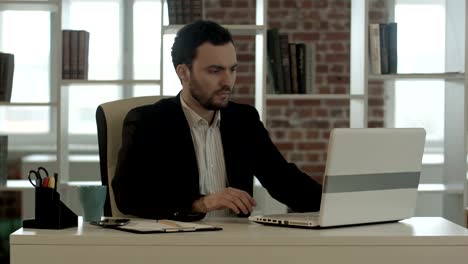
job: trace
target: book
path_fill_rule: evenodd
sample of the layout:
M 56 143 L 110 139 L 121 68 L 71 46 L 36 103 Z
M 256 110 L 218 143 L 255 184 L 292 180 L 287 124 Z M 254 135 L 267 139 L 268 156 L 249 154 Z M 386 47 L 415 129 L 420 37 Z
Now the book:
M 177 24 L 176 23 L 176 15 L 177 11 L 176 10 L 177 6 L 176 5 L 176 1 L 174 0 L 167 0 L 168 13 L 169 23 L 171 25 Z
M 79 41 L 78 37 L 79 35 L 78 31 L 74 30 L 71 30 L 70 33 L 70 46 L 69 44 L 70 50 L 70 61 L 69 59 L 70 76 L 69 74 L 70 79 L 77 79 L 78 77 L 78 55 Z
M 297 63 L 297 54 L 296 56 L 297 51 L 296 47 L 296 43 L 289 43 L 290 63 L 291 86 L 291 93 L 296 94 L 298 93 L 298 82 Z
M 387 37 L 387 28 L 386 24 L 379 24 L 380 49 L 381 71 L 382 74 L 387 74 L 389 73 L 388 64 L 388 46 Z
M 201 20 L 203 17 L 203 0 L 192 0 L 191 3 L 192 21 L 194 21 Z
M 0 51 L 0 101 L 10 102 L 11 98 L 14 70 L 14 56 L 13 54 L 5 53 L 1 53 Z
M 6 135 L 0 135 L 0 186 L 5 186 L 7 181 L 8 175 L 8 136 Z
M 70 30 L 63 30 L 62 33 L 62 79 L 70 79 L 70 51 Z
M 304 43 L 297 43 L 296 46 L 296 53 L 297 81 L 297 93 L 300 94 L 305 94 L 306 92 L 306 87 L 305 83 L 306 75 L 306 62 L 305 64 L 306 58 L 306 48 Z
M 77 63 L 77 70 L 76 79 L 87 79 L 88 77 L 88 64 L 89 42 L 89 32 L 83 30 L 79 30 L 78 33 L 78 49 L 77 56 L 78 54 Z
M 305 81 L 306 89 L 305 93 L 310 94 L 312 94 L 317 93 L 316 88 L 316 52 L 315 44 L 311 43 L 307 43 L 306 46 L 306 66 L 305 73 L 306 71 Z
M 209 231 L 217 231 L 222 230 L 222 228 L 210 225 L 194 223 L 192 222 L 183 222 L 171 220 L 160 220 L 138 219 L 131 219 L 128 224 L 121 226 L 114 226 L 109 228 L 135 233 L 143 234 L 152 233 L 163 233 L 186 232 Z
M 274 90 L 276 94 L 280 94 L 285 92 L 284 85 L 283 76 L 281 62 L 281 55 L 280 44 L 279 33 L 278 29 L 267 29 L 267 51 L 269 58 L 269 63 L 271 63 L 273 74 L 272 73 L 273 82 L 275 85 Z
M 176 16 L 175 20 L 176 24 L 183 24 L 183 1 L 185 0 L 174 0 L 175 2 L 175 16 Z
M 182 1 L 182 24 L 187 24 L 192 22 L 192 9 L 191 4 L 192 6 L 192 2 L 191 0 L 189 1 Z
M 291 84 L 290 68 L 289 53 L 289 37 L 287 33 L 286 33 L 279 34 L 280 43 L 281 61 L 281 63 L 283 72 L 284 88 L 284 92 L 287 93 L 292 93 Z
M 371 73 L 376 74 L 381 74 L 381 70 L 380 49 L 380 28 L 379 24 L 370 24 L 369 27 L 369 53 L 370 69 Z
M 392 74 L 396 74 L 397 72 L 397 64 L 398 60 L 397 51 L 397 23 L 388 23 L 386 26 L 386 31 L 387 35 L 386 36 L 388 51 L 388 73 Z

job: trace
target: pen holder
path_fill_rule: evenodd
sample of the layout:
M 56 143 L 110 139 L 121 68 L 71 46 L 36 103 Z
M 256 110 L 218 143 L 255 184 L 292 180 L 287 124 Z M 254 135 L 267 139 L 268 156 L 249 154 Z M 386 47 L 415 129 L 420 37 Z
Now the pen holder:
M 78 225 L 78 216 L 65 205 L 60 199 L 60 195 L 55 189 L 43 187 L 39 187 L 35 189 L 35 219 L 25 220 L 23 222 L 23 227 L 28 228 L 51 229 L 61 229 L 70 227 L 74 227 Z

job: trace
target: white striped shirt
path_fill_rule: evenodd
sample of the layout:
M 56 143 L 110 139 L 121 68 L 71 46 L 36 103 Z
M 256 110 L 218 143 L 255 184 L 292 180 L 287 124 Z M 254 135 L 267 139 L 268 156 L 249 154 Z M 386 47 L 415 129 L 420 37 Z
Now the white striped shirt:
M 222 142 L 219 128 L 221 119 L 221 115 L 220 111 L 216 111 L 213 121 L 211 125 L 187 105 L 180 95 L 180 99 L 184 113 L 190 127 L 193 142 L 198 164 L 199 176 L 199 188 L 201 194 L 206 195 L 220 191 L 228 186 Z M 224 210 L 214 211 L 208 213 L 207 216 L 226 216 L 231 215 L 228 209 Z

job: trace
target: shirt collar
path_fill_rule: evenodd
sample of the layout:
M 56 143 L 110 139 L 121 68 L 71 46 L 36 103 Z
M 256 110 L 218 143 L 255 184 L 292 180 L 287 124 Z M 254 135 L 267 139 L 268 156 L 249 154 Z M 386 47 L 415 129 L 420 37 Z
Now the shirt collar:
M 182 108 L 186 117 L 190 127 L 192 127 L 198 124 L 203 123 L 207 125 L 208 125 L 208 122 L 199 115 L 192 109 L 187 105 L 183 98 L 181 93 L 180 98 L 180 99 L 182 106 Z M 214 120 L 212 124 L 212 126 L 220 127 L 221 114 L 219 110 L 215 112 Z

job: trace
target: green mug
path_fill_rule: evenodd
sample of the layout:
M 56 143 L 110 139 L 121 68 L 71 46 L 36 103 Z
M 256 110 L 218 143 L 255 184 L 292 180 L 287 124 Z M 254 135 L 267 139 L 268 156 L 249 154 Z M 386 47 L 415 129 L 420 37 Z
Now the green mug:
M 79 186 L 79 196 L 81 204 L 83 211 L 83 218 L 85 222 L 100 221 L 103 214 L 103 209 L 106 198 L 107 192 L 107 186 Z

